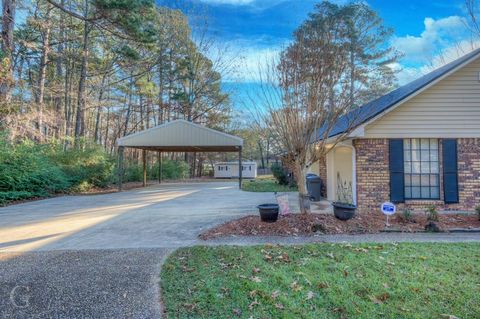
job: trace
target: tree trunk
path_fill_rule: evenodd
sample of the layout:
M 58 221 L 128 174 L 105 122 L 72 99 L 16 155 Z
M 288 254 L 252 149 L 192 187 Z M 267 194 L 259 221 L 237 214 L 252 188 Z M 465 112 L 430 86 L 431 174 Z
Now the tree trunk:
M 16 5 L 16 0 L 2 0 L 2 24 L 1 35 L 2 39 L 1 44 L 1 49 L 3 53 L 6 64 L 6 68 L 5 73 L 0 81 L 0 102 L 4 102 L 8 103 L 11 99 L 13 77 L 12 56 L 14 49 L 13 35 L 15 19 Z
M 165 120 L 164 117 L 164 108 L 163 97 L 164 91 L 163 93 L 164 88 L 163 83 L 163 78 L 162 65 L 163 64 L 159 63 L 158 70 L 159 83 L 158 102 L 158 122 L 159 124 L 163 124 Z
M 60 42 L 57 47 L 56 68 L 56 77 L 59 82 L 63 75 L 63 67 L 62 63 L 64 63 L 64 42 L 66 42 L 65 31 L 64 13 L 60 12 L 60 18 L 61 16 L 59 30 Z M 58 92 L 54 98 L 54 102 L 56 114 L 56 123 L 55 134 L 56 138 L 60 138 L 60 135 L 63 129 L 63 125 L 65 125 L 64 119 L 64 115 L 62 113 L 62 97 Z M 61 5 L 64 6 L 65 0 L 61 0 Z M 63 101 L 65 102 L 65 98 Z
M 132 103 L 133 87 L 133 75 L 131 75 L 129 90 L 128 95 L 128 102 L 126 116 L 124 130 L 123 136 L 126 136 L 128 131 L 128 128 L 130 117 Z
M 66 65 L 65 75 L 64 98 L 64 109 L 65 125 L 65 137 L 66 137 L 64 145 L 64 149 L 68 148 L 69 142 L 69 137 L 71 137 L 71 133 L 72 123 L 71 124 L 72 116 L 72 103 L 71 99 L 72 87 L 72 73 L 73 75 L 72 69 L 70 65 Z
M 143 94 L 140 94 L 139 97 L 140 118 L 140 129 L 141 131 L 145 130 L 145 110 Z
M 197 154 L 198 153 L 194 152 L 192 157 L 191 170 L 191 178 L 195 178 L 196 174 L 196 164 Z
M 45 17 L 46 27 L 42 35 L 43 39 L 42 44 L 42 53 L 41 57 L 39 74 L 38 83 L 38 94 L 36 95 L 37 99 L 36 103 L 37 105 L 38 119 L 38 123 L 39 139 L 43 141 L 43 136 L 45 132 L 43 130 L 43 124 L 44 99 L 46 76 L 46 72 L 48 61 L 48 57 L 50 50 L 50 38 L 51 28 L 50 19 L 51 7 L 52 6 L 48 5 L 46 15 Z
M 307 190 L 306 183 L 306 177 L 307 169 L 305 168 L 301 165 L 297 163 L 296 162 L 294 172 L 297 185 L 299 193 L 299 206 L 301 214 L 307 214 L 311 213 L 310 206 L 310 198 Z
M 104 145 L 104 149 L 107 150 L 108 135 L 109 131 L 110 119 L 110 106 L 107 106 L 106 123 L 105 128 Z
M 107 72 L 106 71 L 102 78 L 101 85 L 99 92 L 98 99 L 97 114 L 95 122 L 94 136 L 94 140 L 96 143 L 100 143 L 100 125 L 102 109 L 101 102 L 102 104 L 104 91 L 105 81 L 107 76 Z
M 150 115 L 152 112 L 152 99 L 150 97 L 147 99 L 146 108 L 146 129 L 149 129 L 151 127 L 150 120 Z
M 354 54 L 355 45 L 356 44 L 352 43 L 352 47 L 350 50 L 350 89 L 349 96 L 351 105 L 352 104 L 354 103 L 355 80 L 355 52 Z
M 77 111 L 75 125 L 75 141 L 77 145 L 79 140 L 79 139 L 85 136 L 85 123 L 86 101 L 86 84 L 89 50 L 88 45 L 90 28 L 89 27 L 89 22 L 86 20 L 84 23 L 83 38 L 82 59 L 80 73 L 79 85 L 78 90 Z M 88 1 L 85 1 L 86 10 L 85 16 L 88 16 Z
M 261 139 L 259 139 L 257 143 L 259 148 L 261 160 L 261 165 L 264 170 L 265 167 L 265 163 L 264 156 L 263 147 Z
M 267 139 L 266 156 L 265 155 L 266 159 L 266 163 L 267 167 L 265 168 L 269 168 L 269 161 L 270 145 L 270 136 L 268 136 Z

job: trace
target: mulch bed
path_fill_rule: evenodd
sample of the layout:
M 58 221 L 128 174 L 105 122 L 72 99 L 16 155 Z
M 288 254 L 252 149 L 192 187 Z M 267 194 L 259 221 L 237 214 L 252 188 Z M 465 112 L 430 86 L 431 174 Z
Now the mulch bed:
M 277 222 L 273 223 L 266 223 L 261 221 L 259 216 L 251 215 L 230 221 L 210 229 L 200 234 L 199 239 L 206 240 L 232 235 L 243 236 L 305 236 L 317 234 L 348 234 L 377 233 L 385 230 L 385 216 L 378 213 L 359 215 L 348 221 L 343 221 L 336 219 L 333 215 L 321 214 L 311 214 L 307 215 L 295 214 L 291 214 L 287 216 L 280 216 Z M 435 223 L 441 231 L 447 231 L 454 228 L 480 228 L 480 222 L 477 215 L 453 214 L 440 214 L 439 221 Z M 416 232 L 425 230 L 425 226 L 428 222 L 424 213 L 413 214 L 411 221 L 405 221 L 401 215 L 396 215 L 390 218 L 390 230 L 396 230 L 404 232 Z

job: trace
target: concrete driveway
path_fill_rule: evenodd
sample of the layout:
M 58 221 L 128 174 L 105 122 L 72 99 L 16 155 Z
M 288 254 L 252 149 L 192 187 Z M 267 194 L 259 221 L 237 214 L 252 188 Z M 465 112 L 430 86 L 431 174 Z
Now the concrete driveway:
M 198 244 L 197 236 L 201 231 L 226 220 L 254 212 L 256 204 L 274 201 L 273 193 L 251 193 L 239 191 L 236 182 L 214 182 L 212 183 L 166 184 L 118 193 L 87 196 L 65 196 L 0 208 L 0 318 L 160 318 L 162 313 L 158 286 L 161 265 L 166 255 L 176 247 Z
M 209 183 L 171 184 L 156 185 L 147 188 L 109 194 L 85 196 L 65 196 L 0 208 L 0 251 L 64 250 L 171 247 L 185 246 L 197 242 L 196 237 L 203 230 L 230 219 L 255 212 L 255 206 L 261 203 L 275 201 L 273 193 L 255 193 L 239 191 L 236 182 L 207 182 Z

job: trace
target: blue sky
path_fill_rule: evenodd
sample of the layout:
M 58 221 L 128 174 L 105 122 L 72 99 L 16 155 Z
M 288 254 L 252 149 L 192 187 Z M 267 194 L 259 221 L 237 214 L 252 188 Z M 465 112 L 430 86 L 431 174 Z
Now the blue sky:
M 158 0 L 159 4 L 179 8 L 191 17 L 193 23 L 207 17 L 210 33 L 218 43 L 227 48 L 226 55 L 237 58 L 236 72 L 225 75 L 225 88 L 235 90 L 235 98 L 239 100 L 245 95 L 245 91 L 251 89 L 255 78 L 254 74 L 259 63 L 274 55 L 291 40 L 292 33 L 308 15 L 318 1 L 308 0 Z M 400 1 L 380 0 L 368 0 L 367 2 L 384 20 L 386 25 L 392 27 L 395 31 L 391 44 L 405 55 L 397 65 L 392 66 L 402 71 L 398 74 L 399 82 L 403 84 L 427 72 L 433 68 L 451 60 L 471 50 L 471 37 L 465 26 L 465 18 L 464 0 L 404 0 Z M 340 4 L 345 1 L 333 1 Z

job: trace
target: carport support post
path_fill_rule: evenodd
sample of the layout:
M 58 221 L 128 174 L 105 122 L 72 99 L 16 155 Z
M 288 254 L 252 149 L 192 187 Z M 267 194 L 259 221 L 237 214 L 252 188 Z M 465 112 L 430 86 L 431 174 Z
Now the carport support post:
M 143 184 L 142 182 L 143 187 L 146 187 L 147 185 L 147 164 L 146 151 L 144 148 L 142 151 L 142 155 L 143 173 Z
M 158 179 L 160 185 L 162 182 L 162 152 L 159 151 L 158 154 Z
M 118 190 L 121 191 L 122 191 L 123 176 L 124 165 L 123 167 L 124 153 L 124 147 L 122 146 L 121 145 L 118 149 Z
M 243 173 L 242 166 L 242 147 L 240 147 L 239 152 L 239 189 L 242 189 L 242 177 Z

